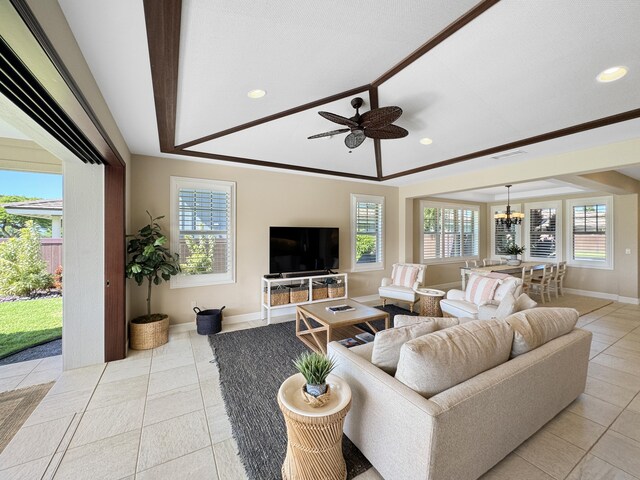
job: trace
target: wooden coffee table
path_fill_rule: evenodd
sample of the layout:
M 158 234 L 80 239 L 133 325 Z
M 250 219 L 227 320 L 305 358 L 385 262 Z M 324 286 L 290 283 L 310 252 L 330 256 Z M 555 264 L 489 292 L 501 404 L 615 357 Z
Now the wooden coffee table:
M 303 305 L 299 305 L 296 310 L 296 336 L 310 348 L 320 353 L 326 353 L 327 344 L 332 341 L 352 337 L 364 331 L 354 325 L 362 323 L 366 324 L 374 333 L 378 331 L 370 322 L 385 319 L 385 329 L 390 328 L 390 319 L 389 314 L 381 310 L 361 304 L 351 299 L 340 299 L 342 300 Z M 355 310 L 334 313 L 325 309 L 329 306 L 346 305 L 353 306 Z

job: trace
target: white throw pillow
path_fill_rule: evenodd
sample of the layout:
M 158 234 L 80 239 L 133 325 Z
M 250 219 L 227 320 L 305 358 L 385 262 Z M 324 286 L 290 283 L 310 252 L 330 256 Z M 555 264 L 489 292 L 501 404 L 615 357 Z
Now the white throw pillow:
M 406 342 L 413 339 L 436 331 L 440 329 L 438 322 L 433 319 L 428 320 L 417 323 L 399 327 L 383 330 L 377 333 L 374 338 L 371 363 L 379 368 L 392 375 L 394 374 L 397 367 L 401 347 Z
M 519 312 L 525 310 L 531 309 L 537 307 L 538 304 L 525 293 L 523 293 L 516 299 L 515 306 L 515 312 Z
M 513 338 L 513 331 L 506 322 L 494 320 L 479 320 L 452 327 L 417 338 L 406 343 L 402 346 L 395 378 L 413 390 L 427 398 L 431 397 L 471 378 L 508 360 Z
M 516 312 L 516 299 L 512 293 L 506 293 L 503 298 L 501 302 L 495 312 L 495 319 L 504 319 L 512 314 Z
M 417 278 L 419 269 L 416 267 L 408 265 L 395 265 L 392 272 L 392 281 L 393 285 L 401 286 L 409 288 L 413 288 L 413 286 Z
M 578 319 L 578 313 L 575 309 L 567 308 L 535 308 L 513 314 L 504 320 L 514 331 L 514 338 L 511 353 L 512 358 L 530 351 L 558 337 L 568 333 L 573 330 Z

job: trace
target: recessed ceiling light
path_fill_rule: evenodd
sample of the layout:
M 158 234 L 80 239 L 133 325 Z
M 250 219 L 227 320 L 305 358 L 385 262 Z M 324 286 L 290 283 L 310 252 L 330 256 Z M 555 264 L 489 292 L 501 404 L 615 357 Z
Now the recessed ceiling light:
M 259 89 L 254 89 L 256 90 L 252 90 L 247 93 L 247 96 L 252 99 L 256 99 L 264 97 L 266 95 L 266 91 Z
M 628 71 L 626 67 L 622 66 L 616 66 L 607 69 L 599 73 L 596 78 L 598 82 L 605 83 L 612 82 L 620 79 L 626 75 Z
M 429 145 L 433 143 L 433 140 L 429 138 L 426 137 L 421 139 L 420 140 L 419 142 L 424 145 Z

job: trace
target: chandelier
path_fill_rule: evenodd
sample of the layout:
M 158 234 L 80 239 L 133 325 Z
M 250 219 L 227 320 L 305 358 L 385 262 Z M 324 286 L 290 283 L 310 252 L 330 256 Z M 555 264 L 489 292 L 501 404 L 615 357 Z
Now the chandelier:
M 505 185 L 508 191 L 507 195 L 508 195 L 506 210 L 505 212 L 495 214 L 494 217 L 496 225 L 504 225 L 508 229 L 513 225 L 517 225 L 521 223 L 524 218 L 524 214 L 520 212 L 511 212 L 510 199 L 510 189 L 512 185 Z

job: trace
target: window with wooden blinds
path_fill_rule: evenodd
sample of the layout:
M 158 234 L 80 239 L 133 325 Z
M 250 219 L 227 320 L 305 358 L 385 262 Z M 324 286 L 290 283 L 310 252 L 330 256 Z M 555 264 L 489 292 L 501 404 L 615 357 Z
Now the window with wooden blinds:
M 352 194 L 352 263 L 355 270 L 370 270 L 384 267 L 383 259 L 384 255 L 384 197 Z
M 432 202 L 421 202 L 422 207 L 423 225 L 422 257 L 423 261 L 450 260 L 460 260 L 478 257 L 479 243 L 479 208 L 474 206 L 459 206 L 449 205 Z

